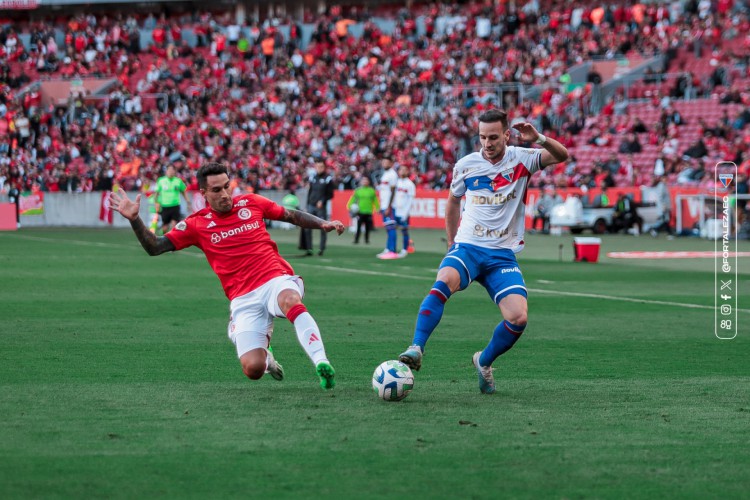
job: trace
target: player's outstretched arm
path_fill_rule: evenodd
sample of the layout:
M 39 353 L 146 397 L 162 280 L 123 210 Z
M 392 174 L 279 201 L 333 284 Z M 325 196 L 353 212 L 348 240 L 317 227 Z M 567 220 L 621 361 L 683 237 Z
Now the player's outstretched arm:
M 532 124 L 525 122 L 512 125 L 519 132 L 522 141 L 529 142 L 534 142 L 541 145 L 544 150 L 541 155 L 541 164 L 542 168 L 552 164 L 560 163 L 567 160 L 569 156 L 567 149 L 560 143 L 554 139 L 545 136 L 539 133 Z
M 170 240 L 164 236 L 158 237 L 148 229 L 139 216 L 141 194 L 136 195 L 135 201 L 129 199 L 123 190 L 121 190 L 111 192 L 110 201 L 110 207 L 117 212 L 130 221 L 131 226 L 137 238 L 146 252 L 152 256 L 175 250 L 174 246 Z
M 293 209 L 285 209 L 284 214 L 281 219 L 281 220 L 298 226 L 303 228 L 316 229 L 321 229 L 327 232 L 330 232 L 334 230 L 340 235 L 344 232 L 345 228 L 344 224 L 339 221 L 326 221 L 312 214 Z

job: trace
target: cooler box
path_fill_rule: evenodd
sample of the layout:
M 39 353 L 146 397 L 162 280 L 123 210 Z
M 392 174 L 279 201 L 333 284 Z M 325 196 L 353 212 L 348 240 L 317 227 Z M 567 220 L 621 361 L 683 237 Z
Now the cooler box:
M 591 237 L 576 237 L 573 242 L 574 250 L 574 260 L 578 262 L 590 262 L 594 263 L 598 261 L 601 243 L 601 238 Z
M 9 203 L 0 203 L 0 231 L 6 230 L 10 230 L 14 231 L 17 230 L 16 208 L 15 204 Z

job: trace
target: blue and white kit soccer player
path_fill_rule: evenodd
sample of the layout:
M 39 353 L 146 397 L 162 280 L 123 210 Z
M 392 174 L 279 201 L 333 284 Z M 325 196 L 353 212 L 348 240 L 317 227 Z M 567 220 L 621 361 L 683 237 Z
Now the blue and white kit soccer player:
M 486 394 L 495 392 L 492 363 L 514 345 L 527 326 L 527 290 L 515 256 L 524 246 L 525 206 L 528 182 L 532 174 L 552 164 L 563 162 L 568 158 L 567 149 L 557 141 L 540 134 L 531 123 L 518 123 L 512 127 L 519 132 L 521 141 L 540 145 L 542 149 L 508 146 L 510 131 L 507 115 L 503 110 L 493 109 L 480 114 L 478 127 L 481 149 L 462 158 L 455 165 L 446 210 L 446 229 L 449 248 L 439 267 L 436 281 L 419 308 L 412 344 L 398 359 L 414 370 L 420 370 L 426 342 L 441 320 L 445 303 L 455 293 L 468 287 L 473 280 L 485 287 L 504 319 L 495 328 L 488 346 L 473 355 L 472 362 L 477 371 L 480 391 Z M 466 198 L 462 215 L 460 200 Z
M 396 223 L 393 212 L 392 204 L 394 197 L 395 190 L 398 179 L 398 175 L 393 167 L 393 162 L 389 159 L 382 159 L 382 165 L 384 170 L 377 187 L 383 223 L 387 233 L 387 239 L 386 248 L 376 256 L 381 259 L 395 259 L 400 258 L 396 252 Z
M 395 226 L 392 230 L 395 234 L 397 228 L 401 230 L 403 243 L 402 250 L 398 253 L 398 257 L 402 258 L 407 256 L 410 239 L 409 230 L 409 217 L 413 202 L 416 195 L 416 187 L 413 181 L 409 178 L 410 170 L 406 165 L 400 165 L 398 172 L 398 179 L 396 185 L 393 202 L 392 204 Z M 393 239 L 397 240 L 397 236 Z

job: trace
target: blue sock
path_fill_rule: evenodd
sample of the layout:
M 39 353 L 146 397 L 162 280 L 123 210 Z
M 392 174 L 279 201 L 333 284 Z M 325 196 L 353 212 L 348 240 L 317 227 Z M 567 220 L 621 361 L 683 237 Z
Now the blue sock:
M 510 349 L 514 345 L 525 329 L 526 325 L 519 326 L 504 320 L 495 329 L 492 338 L 487 346 L 480 355 L 479 362 L 481 366 L 490 366 L 494 361 L 498 357 Z
M 407 250 L 409 246 L 409 233 L 407 229 L 403 229 L 405 230 L 402 230 L 403 240 L 403 250 Z
M 386 246 L 389 251 L 394 252 L 396 251 L 396 247 L 397 235 L 395 225 L 390 225 L 386 227 L 387 233 L 387 244 Z
M 413 340 L 413 345 L 419 345 L 423 351 L 426 343 L 432 333 L 439 323 L 443 314 L 445 301 L 446 302 L 451 294 L 450 290 L 447 284 L 441 281 L 437 281 L 433 286 L 430 291 L 421 304 L 416 322 L 415 330 Z

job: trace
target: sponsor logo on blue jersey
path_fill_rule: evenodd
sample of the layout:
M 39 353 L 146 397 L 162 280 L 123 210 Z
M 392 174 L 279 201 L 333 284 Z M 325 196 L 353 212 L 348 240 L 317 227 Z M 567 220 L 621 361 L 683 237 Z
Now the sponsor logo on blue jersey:
M 502 205 L 508 201 L 512 200 L 516 198 L 516 192 L 515 190 L 510 193 L 506 195 L 502 193 L 497 193 L 493 195 L 486 196 L 480 195 L 472 195 L 471 200 L 474 205 Z
M 514 180 L 515 169 L 507 169 L 499 173 L 492 179 L 487 176 L 470 177 L 465 180 L 465 184 L 468 190 L 478 190 L 485 189 L 493 192 L 512 183 Z

